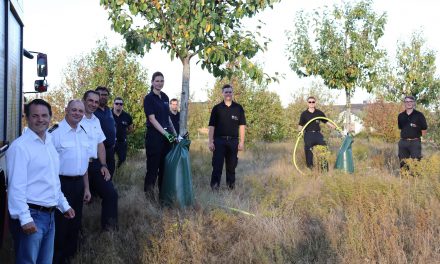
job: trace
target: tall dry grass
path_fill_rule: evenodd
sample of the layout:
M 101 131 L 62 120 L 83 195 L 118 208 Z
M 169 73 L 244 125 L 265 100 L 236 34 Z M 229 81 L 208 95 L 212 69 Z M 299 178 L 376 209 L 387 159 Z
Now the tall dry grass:
M 145 167 L 145 160 L 142 152 L 132 156 L 122 169 L 117 171 L 114 180 L 119 192 L 119 231 L 100 233 L 99 219 L 100 209 L 99 200 L 84 208 L 84 236 L 80 251 L 73 263 L 436 263 L 440 262 L 440 156 L 435 149 L 424 149 L 425 157 L 421 162 L 409 162 L 410 172 L 399 173 L 396 146 L 373 140 L 356 140 L 353 146 L 356 172 L 350 175 L 331 169 L 327 174 L 309 170 L 303 177 L 297 173 L 291 162 L 293 143 L 257 144 L 239 155 L 236 190 L 230 191 L 223 189 L 214 193 L 209 188 L 211 168 L 211 154 L 207 149 L 205 142 L 194 142 L 191 147 L 192 169 L 195 195 L 198 205 L 195 209 L 180 210 L 171 208 L 161 208 L 157 202 L 145 199 L 142 190 Z M 340 143 L 340 139 L 330 139 L 330 164 L 334 164 L 335 150 Z M 297 159 L 305 172 L 303 153 L 301 149 Z M 255 217 L 231 210 L 231 207 L 255 214 Z

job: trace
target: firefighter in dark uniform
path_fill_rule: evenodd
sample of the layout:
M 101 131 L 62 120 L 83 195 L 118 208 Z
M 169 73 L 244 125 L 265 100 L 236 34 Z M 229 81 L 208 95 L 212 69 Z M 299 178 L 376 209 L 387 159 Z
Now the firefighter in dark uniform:
M 179 134 L 180 130 L 180 123 L 179 125 L 180 117 L 180 113 L 178 110 L 178 100 L 174 98 L 170 100 L 170 112 L 169 114 L 172 122 L 177 134 Z
M 114 100 L 114 106 L 112 111 L 116 126 L 116 135 L 115 152 L 118 157 L 118 161 L 117 165 L 118 169 L 126 159 L 127 149 L 127 134 L 131 133 L 134 130 L 133 125 L 132 116 L 123 110 L 123 105 L 124 103 L 122 97 L 116 97 Z
M 312 148 L 317 145 L 326 145 L 324 138 L 320 131 L 320 122 L 326 123 L 330 127 L 334 129 L 336 128 L 335 126 L 326 120 L 320 119 L 321 120 L 316 120 L 311 123 L 305 128 L 304 135 L 304 148 L 307 167 L 312 168 L 313 166 L 313 157 Z M 312 119 L 316 117 L 325 117 L 325 114 L 323 112 L 316 108 L 316 101 L 315 97 L 311 96 L 307 98 L 308 109 L 301 113 L 298 129 L 301 131 L 303 127 Z
M 107 106 L 108 100 L 110 93 L 107 87 L 99 86 L 94 90 L 100 94 L 99 102 L 99 106 L 93 114 L 99 119 L 102 130 L 106 138 L 104 142 L 106 153 L 106 161 L 111 177 L 113 177 L 115 169 L 115 153 L 114 149 L 116 141 L 116 127 L 112 112 L 112 110 Z
M 426 135 L 427 131 L 427 123 L 424 115 L 420 112 L 415 109 L 415 98 L 412 96 L 406 96 L 404 100 L 405 107 L 405 111 L 401 112 L 398 116 L 398 127 L 401 131 L 400 135 L 401 138 L 398 144 L 398 154 L 400 162 L 400 166 L 402 167 L 405 165 L 404 160 L 409 158 L 416 159 L 420 160 L 422 156 L 422 152 L 421 137 Z
M 211 177 L 211 188 L 214 190 L 218 190 L 220 185 L 223 165 L 226 161 L 226 182 L 229 189 L 234 189 L 235 185 L 235 171 L 238 161 L 237 155 L 239 150 L 243 150 L 244 148 L 245 133 L 246 121 L 243 107 L 239 104 L 233 101 L 233 87 L 227 84 L 222 87 L 222 93 L 224 101 L 214 106 L 211 112 L 209 123 L 209 148 L 213 153 L 212 163 L 213 169 Z
M 144 99 L 144 110 L 147 120 L 147 130 L 145 142 L 147 161 L 147 169 L 144 184 L 144 190 L 148 198 L 154 199 L 154 187 L 158 177 L 158 186 L 160 192 L 163 177 L 165 162 L 165 157 L 171 148 L 171 143 L 175 141 L 176 137 L 175 131 L 169 116 L 169 98 L 165 93 L 161 91 L 164 85 L 164 75 L 160 72 L 155 72 L 152 77 L 152 84 L 150 93 L 147 94 Z

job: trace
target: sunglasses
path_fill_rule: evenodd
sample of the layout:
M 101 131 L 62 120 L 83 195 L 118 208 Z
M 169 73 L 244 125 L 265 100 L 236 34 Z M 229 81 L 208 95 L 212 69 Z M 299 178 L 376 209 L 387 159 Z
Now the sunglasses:
M 308 101 L 308 103 L 313 104 L 311 103 L 315 103 L 315 101 Z
M 232 94 L 234 92 L 230 91 L 224 91 L 225 94 Z
M 118 103 L 116 102 L 113 104 L 118 105 L 123 105 L 123 103 Z

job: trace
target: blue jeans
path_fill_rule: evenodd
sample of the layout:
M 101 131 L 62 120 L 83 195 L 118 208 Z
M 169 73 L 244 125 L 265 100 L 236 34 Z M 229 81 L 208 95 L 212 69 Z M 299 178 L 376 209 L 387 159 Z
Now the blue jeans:
M 55 224 L 54 217 L 54 212 L 44 212 L 33 209 L 29 209 L 34 222 L 37 228 L 37 232 L 29 235 L 24 233 L 18 219 L 10 219 L 10 229 L 14 242 L 16 264 L 26 264 L 34 263 L 39 264 L 52 263 L 54 247 Z

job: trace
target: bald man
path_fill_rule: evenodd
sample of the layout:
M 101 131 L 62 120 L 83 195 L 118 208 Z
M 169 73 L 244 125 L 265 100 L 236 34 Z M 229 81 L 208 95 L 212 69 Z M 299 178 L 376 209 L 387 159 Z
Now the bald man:
M 65 110 L 65 117 L 59 124 L 52 127 L 49 131 L 51 133 L 54 146 L 59 155 L 60 164 L 59 175 L 61 185 L 61 189 L 65 195 L 69 203 L 76 212 L 76 217 L 72 219 L 65 219 L 59 212 L 55 216 L 55 247 L 53 263 L 67 263 L 76 254 L 78 243 L 78 237 L 81 225 L 83 202 L 89 202 L 91 195 L 90 193 L 87 169 L 89 164 L 89 141 L 86 131 L 79 123 L 83 118 L 85 111 L 84 103 L 80 100 L 71 100 L 68 104 Z

